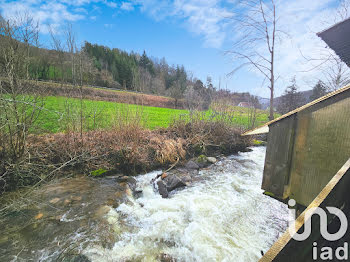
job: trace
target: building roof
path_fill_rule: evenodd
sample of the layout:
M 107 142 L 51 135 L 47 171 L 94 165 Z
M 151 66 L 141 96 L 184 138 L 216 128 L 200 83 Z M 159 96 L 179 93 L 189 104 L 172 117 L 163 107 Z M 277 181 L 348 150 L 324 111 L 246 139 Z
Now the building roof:
M 309 103 L 296 109 L 285 114 L 273 120 L 268 122 L 261 126 L 254 129 L 248 131 L 242 134 L 244 136 L 249 135 L 253 135 L 266 133 L 270 132 L 268 126 L 283 119 L 295 114 L 327 99 L 334 96 L 347 90 L 350 90 L 350 85 L 349 85 L 330 93 Z
M 249 107 L 252 105 L 248 102 L 241 102 L 237 105 L 239 106 L 244 107 Z
M 348 18 L 341 22 L 336 24 L 329 28 L 321 32 L 317 33 L 317 34 L 322 40 L 326 42 L 329 47 L 334 50 L 336 54 L 340 57 L 340 59 L 344 62 L 350 67 L 350 18 Z

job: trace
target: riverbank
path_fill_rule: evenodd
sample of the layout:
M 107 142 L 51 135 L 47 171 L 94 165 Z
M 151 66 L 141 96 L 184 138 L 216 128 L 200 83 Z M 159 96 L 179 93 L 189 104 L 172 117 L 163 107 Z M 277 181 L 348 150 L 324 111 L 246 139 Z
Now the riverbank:
M 251 144 L 250 138 L 241 136 L 242 130 L 233 126 L 227 119 L 216 119 L 206 120 L 199 117 L 189 120 L 179 120 L 173 123 L 170 127 L 151 131 L 143 128 L 136 122 L 121 122 L 115 129 L 83 132 L 70 132 L 38 136 L 31 135 L 27 138 L 26 153 L 20 161 L 11 162 L 11 158 L 7 156 L 6 152 L 2 152 L 3 160 L 0 167 L 1 176 L 0 187 L 0 193 L 20 188 L 45 183 L 55 177 L 73 176 L 83 174 L 91 176 L 123 175 L 131 176 L 159 168 L 166 169 L 184 164 L 186 160 L 202 155 L 211 156 L 222 154 L 226 155 L 246 150 Z
M 199 169 L 187 186 L 170 191 L 168 198 L 162 198 L 157 187 L 156 179 L 160 179 L 164 171 L 155 171 L 133 177 L 124 177 L 111 176 L 100 178 L 95 178 L 84 176 L 56 180 L 35 190 L 30 196 L 18 202 L 7 216 L 1 216 L 0 245 L 1 252 L 0 261 L 6 261 L 14 259 L 49 261 L 136 261 L 143 259 L 150 261 L 224 261 L 234 257 L 239 261 L 257 261 L 261 256 L 261 251 L 266 251 L 287 225 L 287 207 L 279 202 L 262 194 L 260 189 L 265 152 L 265 147 L 254 147 L 251 152 L 241 153 L 217 159 L 216 163 Z

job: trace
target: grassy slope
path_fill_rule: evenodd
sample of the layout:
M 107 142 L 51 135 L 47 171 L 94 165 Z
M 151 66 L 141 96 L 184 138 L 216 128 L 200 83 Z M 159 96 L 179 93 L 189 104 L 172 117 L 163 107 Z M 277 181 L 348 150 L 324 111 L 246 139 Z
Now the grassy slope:
M 118 90 L 107 88 L 87 86 L 82 86 L 83 96 L 87 99 L 101 101 L 107 101 L 121 103 L 134 104 L 138 104 L 142 101 L 144 105 L 158 107 L 173 108 L 174 104 L 174 99 L 170 97 L 163 96 L 152 94 L 148 94 L 123 90 Z M 81 93 L 79 88 L 70 84 L 64 84 L 62 87 L 60 83 L 40 81 L 38 82 L 33 81 L 34 86 L 36 86 L 36 90 L 43 95 L 50 96 L 60 96 L 76 98 L 80 98 Z M 181 101 L 178 101 L 180 108 L 182 105 Z
M 153 129 L 157 127 L 167 127 L 172 120 L 176 117 L 187 114 L 187 110 L 178 110 L 166 108 L 143 106 L 103 101 L 83 100 L 83 111 L 87 129 L 94 129 L 94 114 L 95 116 L 95 128 L 106 128 L 111 127 L 123 119 L 127 118 L 136 121 L 141 119 L 147 128 Z M 42 129 L 40 132 L 57 132 L 62 131 L 63 121 L 66 121 L 68 115 L 71 123 L 75 122 L 78 124 L 80 117 L 80 100 L 75 98 L 57 97 L 50 96 L 45 98 L 44 110 L 41 114 L 38 120 Z
M 126 104 L 105 101 L 83 100 L 83 106 L 85 129 L 104 128 L 109 128 L 126 119 L 130 121 L 142 121 L 146 128 L 154 129 L 158 127 L 167 127 L 175 118 L 188 116 L 188 110 L 182 110 Z M 62 127 L 66 124 L 62 121 L 69 121 L 70 125 L 79 125 L 80 115 L 80 100 L 75 98 L 57 97 L 50 96 L 45 98 L 44 110 L 38 119 L 41 130 L 36 130 L 39 132 L 58 132 L 63 131 Z M 247 108 L 234 107 L 233 122 L 240 126 L 247 127 L 248 123 Z M 259 125 L 268 121 L 267 113 L 259 109 L 256 123 Z M 206 115 L 209 116 L 211 112 L 207 110 Z
M 234 122 L 241 126 L 245 127 L 247 128 L 249 123 L 248 122 L 248 112 L 249 110 L 250 109 L 241 107 L 235 106 L 233 108 L 232 106 L 234 113 Z M 269 121 L 268 116 L 269 112 L 265 110 L 263 110 L 257 109 L 256 114 L 256 119 L 255 126 L 259 126 Z M 275 114 L 275 117 L 280 116 L 277 114 Z
M 150 96 L 163 98 L 171 100 L 173 100 L 173 98 L 165 96 L 159 95 L 155 95 L 143 93 L 135 92 L 124 90 L 109 89 L 105 88 L 97 87 L 86 86 L 86 88 L 91 89 L 95 89 L 105 91 L 113 92 L 121 94 L 129 95 L 144 96 Z

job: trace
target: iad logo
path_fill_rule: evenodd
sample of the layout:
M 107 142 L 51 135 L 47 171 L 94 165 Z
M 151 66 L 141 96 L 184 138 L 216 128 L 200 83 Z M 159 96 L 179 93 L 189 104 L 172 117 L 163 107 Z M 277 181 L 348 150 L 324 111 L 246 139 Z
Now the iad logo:
M 334 241 L 338 240 L 344 236 L 347 230 L 348 224 L 347 218 L 343 212 L 339 209 L 335 207 L 326 207 L 329 213 L 335 215 L 339 218 L 340 222 L 340 227 L 338 232 L 332 234 L 327 231 L 327 214 L 323 209 L 318 207 L 314 207 L 306 211 L 305 216 L 306 220 L 304 224 L 304 233 L 297 233 L 295 227 L 296 211 L 292 208 L 291 211 L 292 215 L 289 221 L 289 232 L 293 239 L 300 241 L 306 240 L 310 236 L 311 232 L 311 219 L 307 219 L 312 217 L 312 215 L 316 214 L 320 216 L 320 231 L 323 238 L 329 241 Z M 296 202 L 294 199 L 289 199 L 288 203 L 291 207 L 295 206 Z
M 334 241 L 338 240 L 344 236 L 347 230 L 348 226 L 348 221 L 344 213 L 339 209 L 335 207 L 326 207 L 329 213 L 334 215 L 338 217 L 340 221 L 340 227 L 337 233 L 329 233 L 327 229 L 327 214 L 323 209 L 318 207 L 314 207 L 307 210 L 304 217 L 306 221 L 304 223 L 304 232 L 298 233 L 295 227 L 296 211 L 293 209 L 291 209 L 291 215 L 289 221 L 289 232 L 292 238 L 298 241 L 304 241 L 310 236 L 312 227 L 311 224 L 311 216 L 315 214 L 319 215 L 320 219 L 320 232 L 323 238 L 329 241 Z M 340 260 L 348 260 L 348 243 L 344 242 L 344 247 L 338 247 L 335 251 L 335 257 Z M 333 251 L 331 247 L 321 247 L 320 260 L 328 260 L 333 259 Z M 313 260 L 319 259 L 318 258 L 317 242 L 313 242 Z M 296 201 L 294 199 L 290 199 L 288 203 L 290 207 L 294 207 L 296 205 Z

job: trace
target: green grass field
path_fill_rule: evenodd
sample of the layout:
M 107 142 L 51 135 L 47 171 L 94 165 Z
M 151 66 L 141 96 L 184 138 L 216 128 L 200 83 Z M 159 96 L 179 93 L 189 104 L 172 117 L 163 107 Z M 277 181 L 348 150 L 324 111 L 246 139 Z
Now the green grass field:
M 81 117 L 80 112 L 81 105 L 83 109 L 84 129 L 86 130 L 110 128 L 116 125 L 121 121 L 140 121 L 146 128 L 153 129 L 160 127 L 167 127 L 175 119 L 180 117 L 184 118 L 188 117 L 189 111 L 183 110 L 164 108 L 144 106 L 103 101 L 86 100 L 80 101 L 79 99 L 62 97 L 54 97 L 50 96 L 45 98 L 44 110 L 41 113 L 38 119 L 38 125 L 41 129 L 35 130 L 39 133 L 54 132 L 64 131 L 67 124 L 71 126 L 79 126 Z M 231 122 L 244 127 L 248 127 L 248 109 L 238 107 L 234 107 L 234 112 L 231 116 Z M 257 115 L 256 126 L 268 121 L 267 112 L 259 110 Z M 208 117 L 213 115 L 210 110 L 202 114 Z

